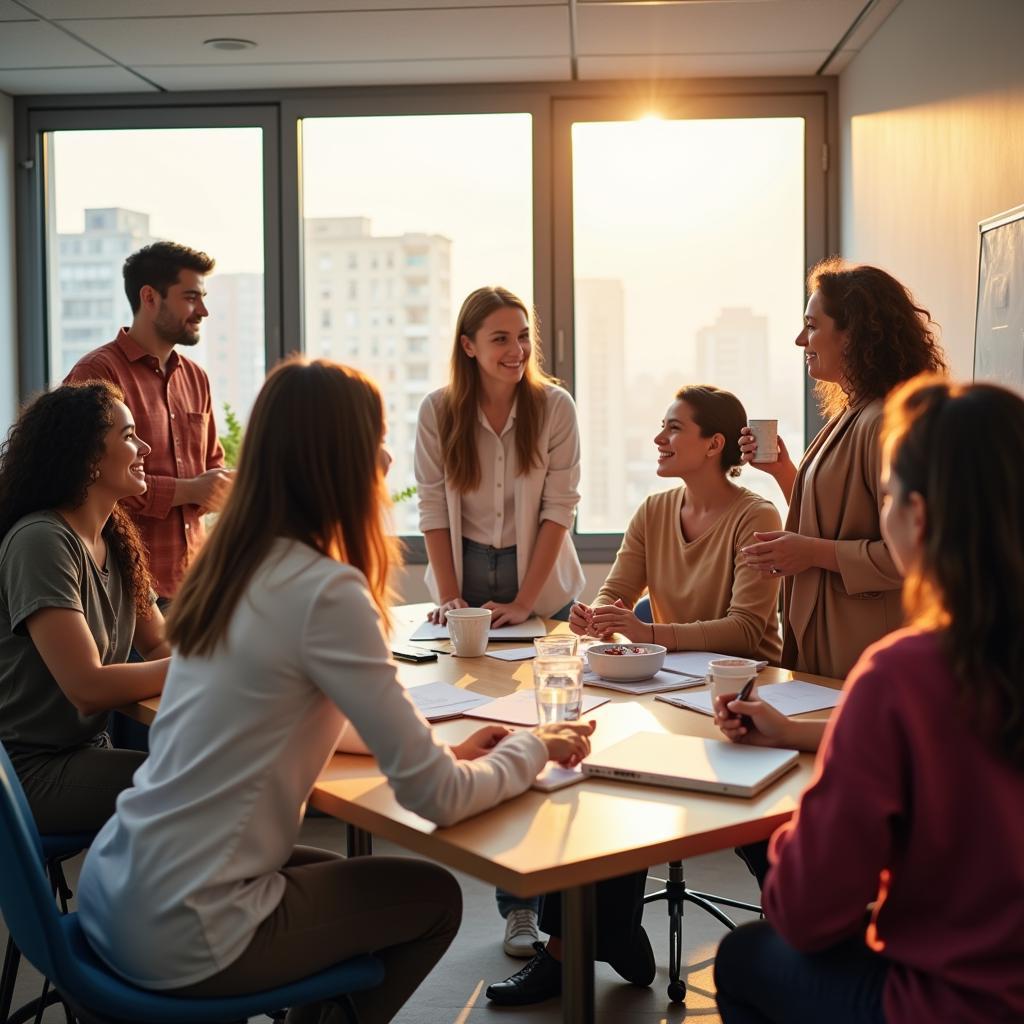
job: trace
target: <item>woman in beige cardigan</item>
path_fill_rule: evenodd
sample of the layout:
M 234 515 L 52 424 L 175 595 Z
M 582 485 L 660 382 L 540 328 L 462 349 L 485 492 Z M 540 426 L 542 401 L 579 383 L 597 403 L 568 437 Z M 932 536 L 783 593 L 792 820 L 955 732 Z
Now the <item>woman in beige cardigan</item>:
M 821 408 L 829 418 L 795 468 L 780 438 L 778 462 L 755 463 L 756 439 L 746 427 L 739 438 L 744 460 L 774 477 L 791 504 L 784 531 L 761 534 L 744 552 L 750 565 L 767 574 L 784 578 L 784 628 L 782 666 L 843 679 L 865 648 L 902 624 L 901 580 L 880 531 L 879 444 L 883 399 L 894 386 L 924 371 L 945 371 L 945 363 L 926 310 L 917 305 L 907 289 L 887 273 L 872 266 L 847 266 L 835 257 L 814 266 L 808 278 L 809 299 L 796 345 L 804 350 L 808 374 L 814 379 Z

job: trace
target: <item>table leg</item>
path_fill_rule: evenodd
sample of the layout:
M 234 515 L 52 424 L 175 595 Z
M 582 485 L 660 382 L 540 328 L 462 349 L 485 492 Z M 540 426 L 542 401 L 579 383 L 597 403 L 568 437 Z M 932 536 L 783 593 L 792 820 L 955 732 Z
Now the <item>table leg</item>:
M 347 828 L 347 854 L 349 858 L 372 855 L 372 834 L 348 823 Z
M 563 890 L 562 934 L 563 946 L 563 1024 L 592 1024 L 595 1018 L 594 1003 L 595 905 L 595 886 L 590 884 Z

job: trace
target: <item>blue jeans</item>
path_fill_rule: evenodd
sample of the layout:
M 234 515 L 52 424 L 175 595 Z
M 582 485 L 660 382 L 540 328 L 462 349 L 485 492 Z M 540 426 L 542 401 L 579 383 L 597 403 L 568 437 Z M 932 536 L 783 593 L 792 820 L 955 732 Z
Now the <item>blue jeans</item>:
M 766 920 L 746 924 L 726 935 L 719 946 L 714 968 L 718 1007 L 724 1024 L 864 1024 L 885 1024 L 882 998 L 889 961 L 868 949 L 861 938 L 850 939 L 820 953 L 800 953 L 789 946 Z

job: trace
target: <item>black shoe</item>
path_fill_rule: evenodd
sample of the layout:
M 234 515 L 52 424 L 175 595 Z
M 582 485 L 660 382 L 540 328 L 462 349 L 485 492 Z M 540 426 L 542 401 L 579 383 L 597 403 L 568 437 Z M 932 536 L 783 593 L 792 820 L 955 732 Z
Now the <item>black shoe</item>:
M 618 951 L 615 957 L 608 960 L 609 964 L 622 978 L 636 986 L 649 987 L 656 977 L 656 962 L 649 938 L 645 930 L 641 927 L 634 941 Z
M 486 990 L 486 999 L 501 1005 L 527 1005 L 540 1002 L 560 994 L 562 989 L 562 964 L 547 953 L 543 943 L 538 942 L 533 945 L 537 951 L 535 956 L 527 962 L 523 968 L 503 981 L 492 984 Z

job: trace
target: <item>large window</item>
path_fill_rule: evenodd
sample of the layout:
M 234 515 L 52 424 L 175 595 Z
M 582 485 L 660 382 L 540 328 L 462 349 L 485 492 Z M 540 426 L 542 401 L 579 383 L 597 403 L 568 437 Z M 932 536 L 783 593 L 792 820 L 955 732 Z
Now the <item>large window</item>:
M 368 372 L 382 387 L 386 404 L 389 443 L 394 459 L 389 478 L 397 491 L 414 484 L 412 464 L 417 413 L 424 395 L 447 382 L 454 321 L 464 296 L 481 285 L 501 283 L 532 303 L 533 289 L 532 174 L 532 125 L 529 113 L 309 118 L 302 121 L 305 349 L 308 354 L 336 359 Z M 416 502 L 406 502 L 394 510 L 401 533 L 417 533 Z
M 49 337 L 49 374 L 51 383 L 59 383 L 81 355 L 115 338 L 120 328 L 131 324 L 132 315 L 123 287 L 122 266 L 127 255 L 158 239 L 173 240 L 207 252 L 216 259 L 216 268 L 206 281 L 209 318 L 204 322 L 199 343 L 185 353 L 202 365 L 209 375 L 215 416 L 222 427 L 227 404 L 244 420 L 265 374 L 264 302 L 263 139 L 260 127 L 55 131 L 49 133 L 48 149 L 52 166 L 50 216 L 47 226 Z
M 801 322 L 804 267 L 804 120 L 777 117 L 685 120 L 577 121 L 571 125 L 575 381 L 583 454 L 582 494 L 577 527 L 581 533 L 619 533 L 644 496 L 678 483 L 657 478 L 654 438 L 675 392 L 686 383 L 709 383 L 736 393 L 751 417 L 775 417 L 791 452 L 802 452 L 804 427 L 802 364 L 791 344 Z M 740 482 L 783 505 L 780 489 L 768 475 L 747 468 Z

